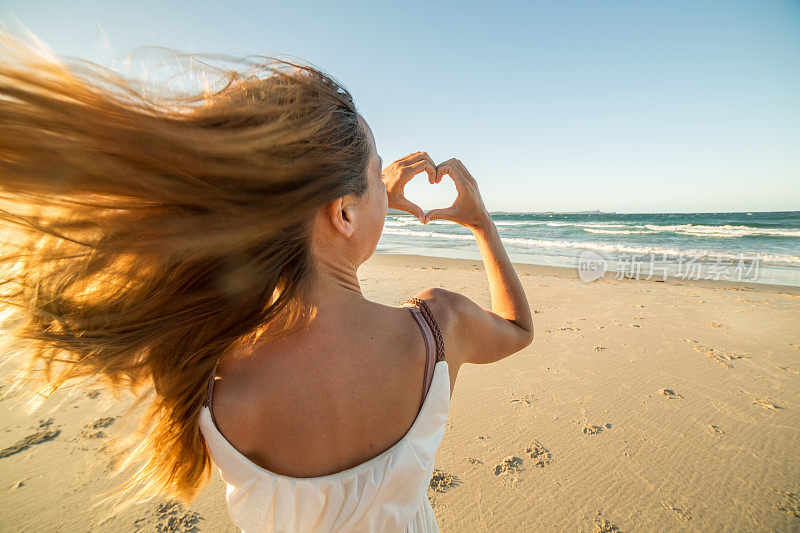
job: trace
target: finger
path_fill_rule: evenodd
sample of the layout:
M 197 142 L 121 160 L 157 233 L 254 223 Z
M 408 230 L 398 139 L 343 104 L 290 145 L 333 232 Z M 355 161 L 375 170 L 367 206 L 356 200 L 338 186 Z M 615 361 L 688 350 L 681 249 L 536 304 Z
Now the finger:
M 447 208 L 445 209 L 436 209 L 432 210 L 425 214 L 423 220 L 423 224 L 426 224 L 431 221 L 437 219 L 448 220 L 455 215 L 455 210 L 452 208 Z
M 450 175 L 456 182 L 456 179 L 452 176 L 451 171 L 456 160 L 452 158 L 448 160 L 441 163 L 437 166 L 436 183 L 439 183 L 445 174 Z M 439 171 L 441 168 L 441 172 Z
M 415 176 L 424 170 L 428 175 L 430 183 L 433 183 L 433 179 L 436 174 L 436 169 L 432 162 L 427 159 L 422 159 L 413 164 L 412 164 L 405 168 L 410 180 L 414 176 Z
M 399 209 L 407 212 L 413 215 L 418 218 L 418 220 L 422 221 L 424 216 L 424 211 L 418 206 L 405 198 L 400 198 L 395 202 L 395 207 Z
M 436 166 L 431 157 L 425 152 L 418 152 L 415 154 L 411 154 L 405 164 L 410 165 L 415 164 L 421 161 L 427 162 L 430 166 L 424 168 L 428 175 L 429 182 L 434 183 L 436 175 L 435 170 Z
M 437 165 L 437 167 L 442 166 L 449 166 L 456 162 L 457 160 L 454 158 L 452 158 L 442 162 Z
M 443 163 L 437 167 L 436 172 L 438 178 L 440 182 L 444 175 L 449 175 L 452 179 L 459 194 L 467 192 L 467 181 L 462 171 L 451 163 L 447 164 Z
M 478 184 L 475 179 L 461 160 L 453 158 L 439 165 L 441 166 L 446 166 L 449 170 L 454 171 L 459 174 L 461 179 L 465 182 L 474 186 Z M 453 176 L 452 172 L 444 172 L 450 174 L 452 178 Z
M 409 154 L 400 158 L 395 161 L 395 163 L 402 163 L 407 161 L 415 157 L 422 152 L 417 151 Z
M 462 161 L 455 159 L 453 165 L 459 168 L 463 174 L 463 176 L 467 181 L 471 183 L 475 183 L 475 180 Z

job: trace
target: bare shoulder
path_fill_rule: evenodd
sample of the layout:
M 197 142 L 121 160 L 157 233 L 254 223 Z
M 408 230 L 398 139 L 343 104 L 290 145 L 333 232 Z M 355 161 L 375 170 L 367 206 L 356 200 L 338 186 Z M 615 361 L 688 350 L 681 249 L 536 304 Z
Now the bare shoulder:
M 462 356 L 465 352 L 463 344 L 464 336 L 460 329 L 460 318 L 469 304 L 475 305 L 466 297 L 458 293 L 442 288 L 426 288 L 414 296 L 426 302 L 439 327 L 443 338 L 445 349 L 445 359 L 453 371 L 457 373 L 458 369 L 464 361 Z
M 417 297 L 425 301 L 434 315 L 444 337 L 446 357 L 450 364 L 457 367 L 464 363 L 481 364 L 489 364 L 500 360 L 523 349 L 531 343 L 533 333 L 525 330 L 491 311 L 485 309 L 463 294 L 441 288 L 429 288 L 420 292 Z
M 433 314 L 443 334 L 447 331 L 451 330 L 457 323 L 459 313 L 462 312 L 468 298 L 458 293 L 442 288 L 426 288 L 414 296 L 425 301 Z

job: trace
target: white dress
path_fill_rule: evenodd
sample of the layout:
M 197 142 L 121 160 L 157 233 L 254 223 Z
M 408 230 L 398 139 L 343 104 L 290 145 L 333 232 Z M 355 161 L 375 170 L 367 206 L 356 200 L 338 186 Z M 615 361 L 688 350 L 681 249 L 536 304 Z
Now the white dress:
M 450 384 L 448 364 L 442 360 L 433 365 L 433 376 L 418 415 L 409 431 L 393 446 L 379 455 L 350 469 L 330 475 L 308 478 L 289 477 L 277 474 L 256 465 L 235 449 L 218 430 L 208 406 L 202 408 L 199 424 L 211 456 L 227 486 L 226 495 L 230 515 L 235 525 L 245 532 L 317 532 L 340 531 L 377 532 L 439 532 L 427 492 L 433 471 L 434 459 L 443 437 L 450 404 Z M 424 335 L 428 354 L 428 369 L 432 361 L 433 335 L 417 309 L 412 307 L 412 311 Z

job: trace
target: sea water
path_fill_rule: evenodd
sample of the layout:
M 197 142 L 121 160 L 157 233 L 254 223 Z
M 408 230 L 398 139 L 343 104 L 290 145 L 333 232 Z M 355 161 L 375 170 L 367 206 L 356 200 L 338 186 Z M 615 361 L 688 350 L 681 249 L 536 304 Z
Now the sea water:
M 615 272 L 618 278 L 661 279 L 666 276 L 687 279 L 709 279 L 800 286 L 800 211 L 783 212 L 638 214 L 599 213 L 521 213 L 491 212 L 492 217 L 511 260 L 515 262 L 574 268 L 583 277 L 587 270 Z M 425 225 L 409 214 L 391 214 L 386 217 L 383 233 L 377 248 L 377 253 L 400 253 L 472 259 L 482 258 L 471 230 L 448 221 L 434 220 Z

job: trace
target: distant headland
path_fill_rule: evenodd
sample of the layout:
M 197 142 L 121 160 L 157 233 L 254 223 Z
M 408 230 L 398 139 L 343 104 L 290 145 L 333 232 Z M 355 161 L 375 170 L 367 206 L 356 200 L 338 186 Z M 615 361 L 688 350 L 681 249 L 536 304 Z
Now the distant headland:
M 554 212 L 550 211 L 540 212 L 518 212 L 496 211 L 490 211 L 490 214 L 562 214 L 572 214 L 570 215 L 579 214 L 616 214 L 613 212 L 603 212 L 599 210 L 595 210 L 591 211 L 584 211 L 562 212 Z M 395 209 L 388 209 L 387 215 L 405 215 L 409 213 L 401 210 Z

